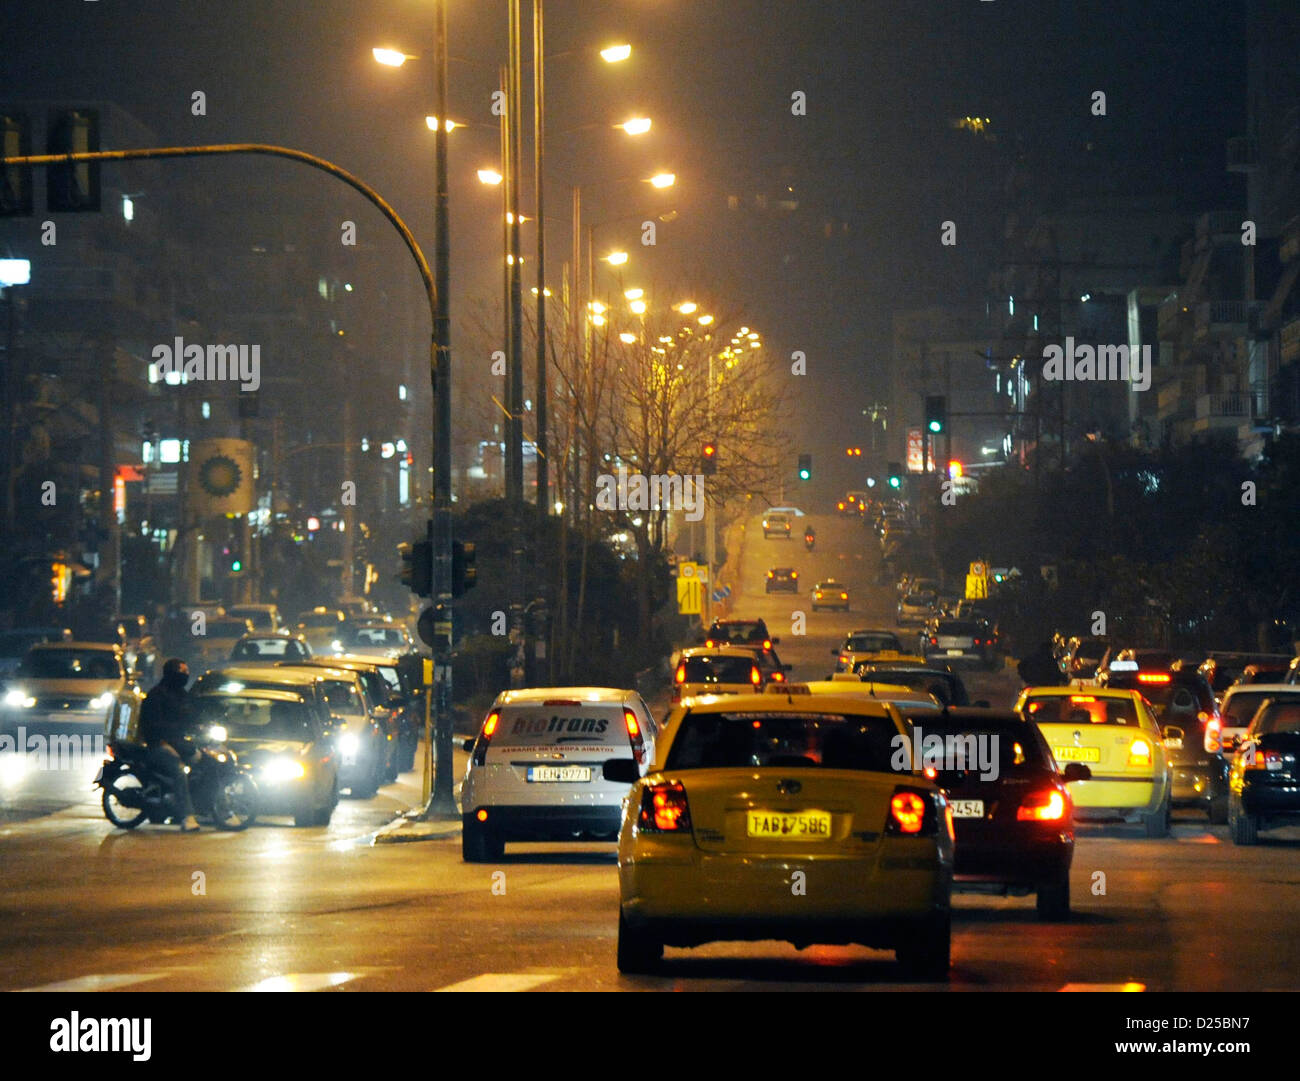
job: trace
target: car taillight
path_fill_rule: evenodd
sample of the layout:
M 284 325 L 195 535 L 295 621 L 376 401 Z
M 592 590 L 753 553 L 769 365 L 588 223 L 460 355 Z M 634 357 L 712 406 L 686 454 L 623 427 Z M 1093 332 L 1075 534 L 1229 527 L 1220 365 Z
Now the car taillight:
M 774 671 L 770 677 L 770 682 L 782 682 L 786 679 L 784 672 L 780 671 Z
M 1281 754 L 1273 750 L 1262 750 L 1255 744 L 1246 744 L 1241 753 L 1242 768 L 1246 770 L 1281 770 L 1283 765 Z
M 886 832 L 911 836 L 934 836 L 938 829 L 938 817 L 932 793 L 926 790 L 898 787 L 890 799 L 889 815 L 886 822 Z
M 645 758 L 645 748 L 644 741 L 638 720 L 634 712 L 629 709 L 624 709 L 625 724 L 634 757 L 638 764 L 644 764 Z
M 716 643 L 712 638 L 706 638 L 705 645 L 710 648 L 714 647 Z
M 484 765 L 488 746 L 497 728 L 499 721 L 499 715 L 498 711 L 493 711 L 486 718 L 473 752 L 473 764 L 478 765 Z
M 765 639 L 762 647 L 765 651 L 770 650 L 772 645 L 771 640 Z
M 841 592 L 840 597 L 842 599 L 847 600 L 847 593 L 843 592 Z
M 1049 789 L 1044 791 L 1028 793 L 1022 800 L 1017 812 L 1017 820 L 1040 821 L 1059 821 L 1065 817 L 1067 808 L 1065 796 L 1058 789 Z
M 937 636 L 930 636 L 929 640 L 931 645 L 937 646 Z
M 675 675 L 675 681 L 678 685 L 684 683 L 686 679 L 686 672 L 685 665 L 683 664 L 678 666 Z
M 1149 742 L 1143 739 L 1135 739 L 1130 745 L 1127 765 L 1131 767 L 1136 766 L 1150 766 L 1152 762 L 1152 748 Z
M 651 832 L 690 832 L 692 828 L 688 802 L 684 787 L 680 782 L 666 782 L 647 786 L 643 791 L 638 817 L 638 829 Z
M 839 657 L 839 663 L 844 664 L 848 664 L 848 656 L 841 654 Z
M 790 576 L 792 580 L 793 579 L 797 579 L 799 573 L 795 572 L 791 572 Z
M 751 666 L 750 681 L 756 686 L 760 685 L 762 681 L 762 676 L 758 666 Z
M 774 572 L 770 571 L 766 574 L 768 578 L 774 578 Z
M 1138 677 L 1138 681 L 1142 683 L 1159 684 L 1169 683 L 1172 677 L 1166 673 L 1139 673 Z
M 1209 721 L 1206 726 L 1204 738 L 1204 747 L 1207 753 L 1219 753 L 1222 747 L 1221 731 L 1222 725 L 1220 719 L 1216 718 Z

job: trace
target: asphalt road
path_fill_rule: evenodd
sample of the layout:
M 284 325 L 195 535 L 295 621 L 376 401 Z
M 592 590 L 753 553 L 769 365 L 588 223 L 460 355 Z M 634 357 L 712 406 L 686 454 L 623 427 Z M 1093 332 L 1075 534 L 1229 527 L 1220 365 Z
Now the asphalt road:
M 852 947 L 811 947 L 801 952 L 781 943 L 719 943 L 693 950 L 669 950 L 662 976 L 621 978 L 613 966 L 618 886 L 612 846 L 510 846 L 498 865 L 464 865 L 456 835 L 410 844 L 373 845 L 373 832 L 418 797 L 418 776 L 408 775 L 369 801 L 343 800 L 330 827 L 295 829 L 286 819 L 259 823 L 246 833 L 182 836 L 169 826 L 117 832 L 104 820 L 89 785 L 95 763 L 79 771 L 31 772 L 0 760 L 0 989 L 134 990 L 325 989 L 385 990 L 884 989 L 906 988 L 890 954 Z M 1256 848 L 1238 848 L 1201 816 L 1180 812 L 1170 839 L 1147 840 L 1134 827 L 1080 828 L 1073 873 L 1074 919 L 1065 923 L 1038 923 L 1032 898 L 956 897 L 952 990 L 1141 987 L 1153 990 L 1297 989 L 1300 985 L 1300 941 L 1289 933 L 1300 883 L 1300 846 L 1294 831 L 1277 831 Z M 817 516 L 818 550 L 807 554 L 801 541 L 765 541 L 751 524 L 732 584 L 735 614 L 761 613 L 781 640 L 779 651 L 796 679 L 825 677 L 838 636 L 854 626 L 892 626 L 893 588 L 875 586 L 874 541 L 854 522 Z M 854 587 L 851 613 L 811 613 L 804 597 L 763 595 L 762 578 L 774 563 L 794 563 L 804 581 L 831 574 Z M 1007 705 L 1019 684 L 1013 672 L 972 675 L 971 695 Z M 806 634 L 794 634 L 793 611 L 807 612 Z

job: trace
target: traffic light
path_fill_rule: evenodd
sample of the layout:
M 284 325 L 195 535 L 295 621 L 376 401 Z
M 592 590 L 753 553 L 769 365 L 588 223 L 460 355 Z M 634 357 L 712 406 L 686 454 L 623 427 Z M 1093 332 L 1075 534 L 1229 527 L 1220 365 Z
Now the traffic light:
M 942 433 L 946 426 L 947 415 L 946 406 L 946 398 L 942 396 L 927 396 L 925 400 L 925 411 L 926 427 L 929 432 L 935 434 Z
M 93 162 L 47 166 L 47 210 L 51 212 L 66 211 L 98 212 L 101 208 L 100 163 Z M 96 152 L 100 150 L 99 111 L 92 109 L 64 109 L 51 115 L 47 131 L 47 154 L 62 154 Z
M 399 578 L 412 594 L 423 597 L 432 597 L 432 543 L 426 539 L 413 542 L 399 544 L 398 549 L 402 565 L 399 572 Z
M 476 585 L 477 573 L 475 565 L 476 555 L 476 546 L 470 542 L 453 541 L 452 552 L 452 597 L 459 597 Z
M 701 447 L 701 464 L 700 471 L 702 475 L 715 475 L 717 467 L 717 444 L 713 441 L 708 441 Z
M 33 213 L 32 167 L 0 166 L 0 217 L 27 216 Z M 30 122 L 24 114 L 14 113 L 0 116 L 0 158 L 31 156 Z
M 891 489 L 897 489 L 901 488 L 902 469 L 900 463 L 895 461 L 888 462 L 888 472 L 887 476 L 888 484 Z
M 798 476 L 800 480 L 805 481 L 811 479 L 812 465 L 812 456 L 809 454 L 801 454 L 798 458 Z

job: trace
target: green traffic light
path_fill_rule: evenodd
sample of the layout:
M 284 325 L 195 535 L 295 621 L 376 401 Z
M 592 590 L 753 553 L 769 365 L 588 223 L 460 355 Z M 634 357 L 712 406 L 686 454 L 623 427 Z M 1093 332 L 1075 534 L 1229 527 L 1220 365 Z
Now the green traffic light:
M 234 560 L 231 565 L 231 571 L 236 572 L 242 571 L 242 561 L 238 560 Z
M 940 421 L 936 420 L 931 420 L 928 426 L 931 433 L 938 433 L 942 431 L 942 425 Z
M 800 471 L 799 475 L 801 480 L 806 480 L 810 479 L 810 471 L 806 469 Z
M 900 477 L 892 476 L 889 479 L 889 484 L 891 488 L 898 489 L 901 485 Z

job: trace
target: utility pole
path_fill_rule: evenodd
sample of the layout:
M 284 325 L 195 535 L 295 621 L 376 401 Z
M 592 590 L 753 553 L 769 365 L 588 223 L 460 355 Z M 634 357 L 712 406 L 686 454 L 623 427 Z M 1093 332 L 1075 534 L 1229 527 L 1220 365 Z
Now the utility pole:
M 548 392 L 546 312 L 544 179 L 544 27 L 543 0 L 533 0 L 534 127 L 535 206 L 537 243 L 536 250 L 537 313 L 536 318 L 536 491 L 539 525 L 543 527 L 550 512 L 548 442 Z
M 509 364 L 510 392 L 507 403 L 509 414 L 507 449 L 510 483 L 507 493 L 510 521 L 510 582 L 509 591 L 511 658 L 510 687 L 522 687 L 525 679 L 524 646 L 524 559 L 522 525 L 524 510 L 523 483 L 523 407 L 522 300 L 521 290 L 522 270 L 520 207 L 521 113 L 522 73 L 521 0 L 509 0 L 509 88 L 508 95 L 510 168 L 506 178 L 510 203 L 509 233 L 510 239 L 510 302 L 511 336 Z

